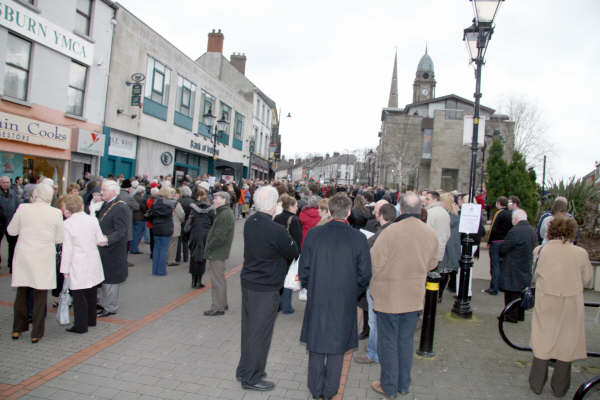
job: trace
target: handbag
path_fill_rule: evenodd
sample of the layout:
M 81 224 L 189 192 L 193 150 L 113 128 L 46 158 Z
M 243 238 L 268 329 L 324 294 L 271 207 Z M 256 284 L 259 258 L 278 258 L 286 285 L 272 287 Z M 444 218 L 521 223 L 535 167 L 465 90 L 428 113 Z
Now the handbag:
M 535 286 L 529 285 L 522 290 L 521 295 L 521 306 L 524 310 L 528 310 L 534 307 L 535 303 Z M 544 245 L 542 245 L 539 250 L 534 263 L 533 267 L 532 276 L 532 280 L 536 270 L 540 255 Z
M 68 292 L 70 280 L 68 278 L 64 280 L 63 287 L 59 296 L 56 317 L 59 325 L 68 325 L 70 321 L 69 308 L 72 302 L 72 299 Z

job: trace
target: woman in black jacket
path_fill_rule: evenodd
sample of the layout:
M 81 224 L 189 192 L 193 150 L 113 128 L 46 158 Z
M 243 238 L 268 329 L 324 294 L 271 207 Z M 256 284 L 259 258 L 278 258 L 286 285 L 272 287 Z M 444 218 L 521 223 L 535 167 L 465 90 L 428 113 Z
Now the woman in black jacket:
M 169 188 L 163 187 L 159 192 L 151 208 L 151 212 L 152 232 L 154 236 L 154 244 L 152 256 L 152 274 L 163 276 L 167 274 L 167 255 L 169 243 L 174 230 L 173 221 L 173 212 L 176 204 L 176 200 L 169 200 Z
M 366 207 L 367 202 L 365 198 L 361 195 L 357 195 L 354 201 L 353 208 L 349 217 L 348 216 L 348 221 L 351 226 L 356 229 L 361 229 L 366 227 L 368 221 L 372 216 L 371 212 Z
M 206 269 L 206 261 L 204 253 L 204 249 L 207 235 L 213 223 L 215 216 L 214 210 L 211 206 L 207 193 L 204 189 L 199 188 L 196 193 L 196 202 L 190 204 L 190 214 L 186 221 L 183 232 L 184 239 L 189 243 L 190 253 L 190 258 L 189 271 L 192 276 L 192 282 L 191 287 L 203 288 L 202 277 Z
M 283 193 L 280 198 L 282 204 L 283 212 L 274 217 L 274 222 L 278 223 L 286 227 L 287 231 L 295 242 L 298 249 L 301 247 L 302 235 L 302 223 L 296 215 L 298 206 L 295 198 Z M 284 314 L 290 314 L 294 312 L 291 301 L 292 290 L 283 288 L 281 293 L 280 300 L 280 308 Z M 288 267 L 289 265 L 294 260 L 289 260 Z

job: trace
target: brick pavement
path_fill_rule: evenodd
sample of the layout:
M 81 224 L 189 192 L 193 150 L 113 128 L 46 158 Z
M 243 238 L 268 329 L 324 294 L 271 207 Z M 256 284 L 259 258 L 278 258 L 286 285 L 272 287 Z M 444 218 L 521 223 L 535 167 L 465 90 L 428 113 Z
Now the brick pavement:
M 239 275 L 235 269 L 242 259 L 241 222 L 238 221 L 232 258 L 227 266 L 231 275 L 228 281 L 230 311 L 222 318 L 203 317 L 202 313 L 210 304 L 210 292 L 190 289 L 187 266 L 169 267 L 168 277 L 152 277 L 148 254 L 130 257 L 136 266 L 130 269 L 130 277 L 121 292 L 121 309 L 114 322 L 102 321 L 86 335 L 68 334 L 56 323 L 52 314 L 48 315 L 46 335 L 40 343 L 32 346 L 27 335 L 19 341 L 11 341 L 13 291 L 8 276 L 0 276 L 0 398 L 46 399 L 310 399 L 306 384 L 307 350 L 298 342 L 304 304 L 294 299 L 295 314 L 279 315 L 267 367 L 268 377 L 277 383 L 275 391 L 262 393 L 243 391 L 233 375 L 239 356 L 240 312 Z M 474 280 L 473 321 L 456 320 L 449 313 L 453 301 L 448 295 L 438 309 L 434 359 L 415 359 L 410 399 L 553 399 L 547 387 L 540 397 L 528 390 L 527 377 L 531 354 L 510 349 L 500 339 L 495 318 L 502 306 L 502 298 L 479 294 L 488 281 Z M 378 365 L 365 366 L 351 362 L 349 354 L 346 358 L 347 376 L 343 389 L 343 399 L 371 399 L 380 398 L 369 389 L 369 383 L 379 377 Z M 590 376 L 600 373 L 600 362 L 597 358 L 575 362 L 572 388 L 567 398 L 571 397 L 577 385 Z M 595 310 L 588 310 L 588 348 L 600 352 L 600 325 L 594 324 Z M 507 333 L 526 345 L 529 327 L 527 323 L 508 326 Z M 485 276 L 486 264 L 482 261 L 476 268 L 475 276 Z M 600 301 L 599 293 L 586 292 L 588 301 Z M 361 353 L 366 342 L 359 343 Z

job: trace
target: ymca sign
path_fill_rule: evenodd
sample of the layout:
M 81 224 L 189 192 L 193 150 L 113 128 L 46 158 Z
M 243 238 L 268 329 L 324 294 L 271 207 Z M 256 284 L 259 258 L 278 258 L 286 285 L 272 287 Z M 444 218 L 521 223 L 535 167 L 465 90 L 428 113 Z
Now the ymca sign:
M 17 3 L 12 0 L 0 0 L 0 25 L 20 34 L 56 51 L 81 62 L 87 65 L 91 65 L 93 61 L 94 45 L 90 42 L 71 32 L 58 26 Z

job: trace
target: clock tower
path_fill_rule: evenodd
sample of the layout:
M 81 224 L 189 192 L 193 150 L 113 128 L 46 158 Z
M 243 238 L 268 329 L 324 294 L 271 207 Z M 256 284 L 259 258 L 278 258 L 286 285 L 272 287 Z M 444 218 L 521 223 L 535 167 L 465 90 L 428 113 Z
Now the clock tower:
M 435 98 L 435 90 L 436 82 L 434 78 L 434 71 L 433 62 L 427 52 L 427 47 L 425 53 L 419 62 L 413 87 L 413 103 L 417 103 L 429 100 Z

